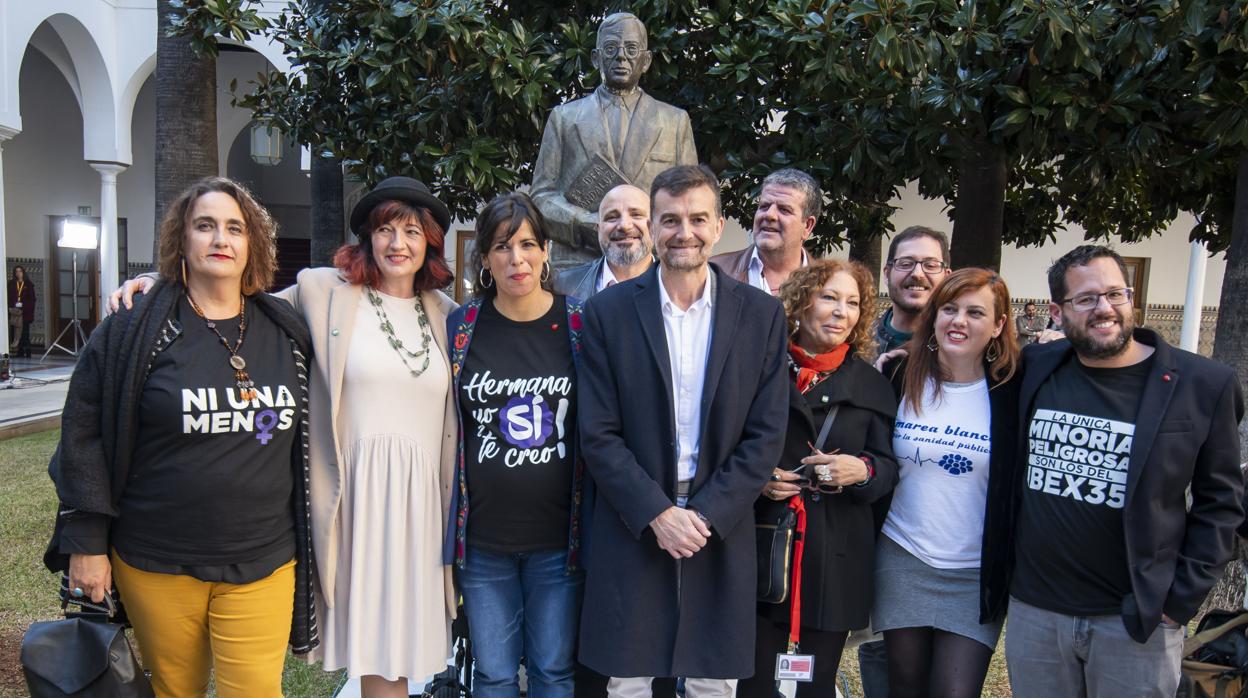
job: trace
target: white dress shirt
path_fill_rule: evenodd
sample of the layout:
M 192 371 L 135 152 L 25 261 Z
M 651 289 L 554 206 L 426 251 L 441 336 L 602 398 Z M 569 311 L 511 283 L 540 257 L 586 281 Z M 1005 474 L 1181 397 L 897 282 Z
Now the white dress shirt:
M 601 268 L 596 287 L 596 292 L 600 292 L 611 285 L 619 282 L 609 265 L 604 258 Z
M 748 268 L 748 283 L 752 286 L 761 290 L 771 295 L 775 295 L 772 291 L 763 274 L 764 264 L 755 245 L 752 252 Z M 809 265 L 809 259 L 803 247 L 801 266 L 805 267 Z
M 700 447 L 701 405 L 711 339 L 715 273 L 708 269 L 708 277 L 700 296 L 687 310 L 681 310 L 670 298 L 662 281 L 662 269 L 659 278 L 660 300 L 672 376 L 672 391 L 677 439 L 677 468 L 679 481 L 692 480 L 696 471 Z

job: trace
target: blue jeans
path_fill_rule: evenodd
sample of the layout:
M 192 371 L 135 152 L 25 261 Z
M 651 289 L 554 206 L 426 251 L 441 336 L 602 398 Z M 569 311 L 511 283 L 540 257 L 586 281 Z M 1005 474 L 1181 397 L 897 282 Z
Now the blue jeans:
M 566 573 L 566 550 L 511 554 L 497 554 L 469 546 L 460 580 L 474 657 L 472 691 L 474 698 L 517 698 L 519 694 L 518 667 L 524 657 L 530 698 L 572 698 L 574 687 L 574 661 L 583 579 L 583 572 Z
M 888 698 L 889 692 L 887 651 L 883 640 L 877 640 L 859 645 L 858 654 L 861 682 L 865 698 Z

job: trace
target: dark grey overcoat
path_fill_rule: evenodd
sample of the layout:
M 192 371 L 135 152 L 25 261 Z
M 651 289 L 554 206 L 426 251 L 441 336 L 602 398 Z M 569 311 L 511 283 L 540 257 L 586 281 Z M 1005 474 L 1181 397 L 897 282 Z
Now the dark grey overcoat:
M 579 423 L 582 451 L 598 491 L 586 534 L 586 585 L 580 636 L 580 661 L 608 676 L 678 676 L 712 678 L 744 678 L 754 673 L 756 562 L 753 504 L 778 461 L 787 422 L 788 380 L 785 370 L 786 333 L 781 303 L 760 291 L 735 281 L 711 265 L 716 277 L 712 331 L 702 404 L 699 459 L 688 507 L 707 516 L 714 534 L 708 545 L 692 557 L 678 562 L 658 546 L 649 522 L 674 503 L 677 478 L 672 380 L 656 269 L 595 295 L 586 305 L 583 352 L 579 375 Z

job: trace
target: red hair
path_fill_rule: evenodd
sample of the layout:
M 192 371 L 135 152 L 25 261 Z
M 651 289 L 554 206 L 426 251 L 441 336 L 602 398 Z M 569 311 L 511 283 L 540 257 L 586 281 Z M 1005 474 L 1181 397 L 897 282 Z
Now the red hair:
M 975 267 L 967 267 L 953 272 L 940 281 L 920 316 L 918 324 L 907 347 L 908 355 L 903 383 L 904 399 L 916 414 L 921 411 L 924 390 L 929 381 L 934 382 L 933 399 L 941 398 L 941 384 L 950 379 L 942 371 L 937 353 L 926 348 L 934 341 L 936 319 L 942 307 L 965 294 L 989 286 L 994 300 L 993 320 L 1002 322 L 1002 331 L 998 337 L 991 340 L 984 351 L 995 346 L 996 356 L 990 362 L 985 355 L 981 357 L 986 365 L 986 372 L 993 383 L 998 384 L 1011 380 L 1018 368 L 1020 349 L 1016 339 L 1014 323 L 1010 321 L 1011 308 L 1009 291 L 1002 277 L 993 270 Z
M 381 273 L 373 257 L 371 234 L 384 224 L 396 221 L 417 220 L 426 240 L 426 248 L 424 260 L 414 279 L 414 290 L 419 292 L 444 288 L 454 279 L 445 258 L 445 232 L 435 220 L 427 209 L 396 200 L 384 200 L 371 209 L 358 243 L 344 245 L 337 250 L 333 259 L 334 266 L 340 270 L 348 282 L 357 285 L 377 286 Z

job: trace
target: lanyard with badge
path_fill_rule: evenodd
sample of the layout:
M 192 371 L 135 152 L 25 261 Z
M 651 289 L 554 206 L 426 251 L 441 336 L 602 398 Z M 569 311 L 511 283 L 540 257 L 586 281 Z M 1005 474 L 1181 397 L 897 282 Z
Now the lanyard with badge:
M 790 608 L 790 629 L 786 652 L 777 654 L 776 660 L 775 681 L 779 682 L 789 680 L 810 683 L 813 679 L 814 656 L 800 654 L 801 586 L 802 565 L 807 519 L 803 497 L 799 494 L 789 498 L 788 507 L 793 510 L 797 518 L 794 541 L 791 590 L 792 594 Z
M 24 280 L 15 282 L 16 290 L 16 294 L 17 300 L 15 304 L 15 308 L 22 308 L 23 306 L 21 299 L 25 284 Z

